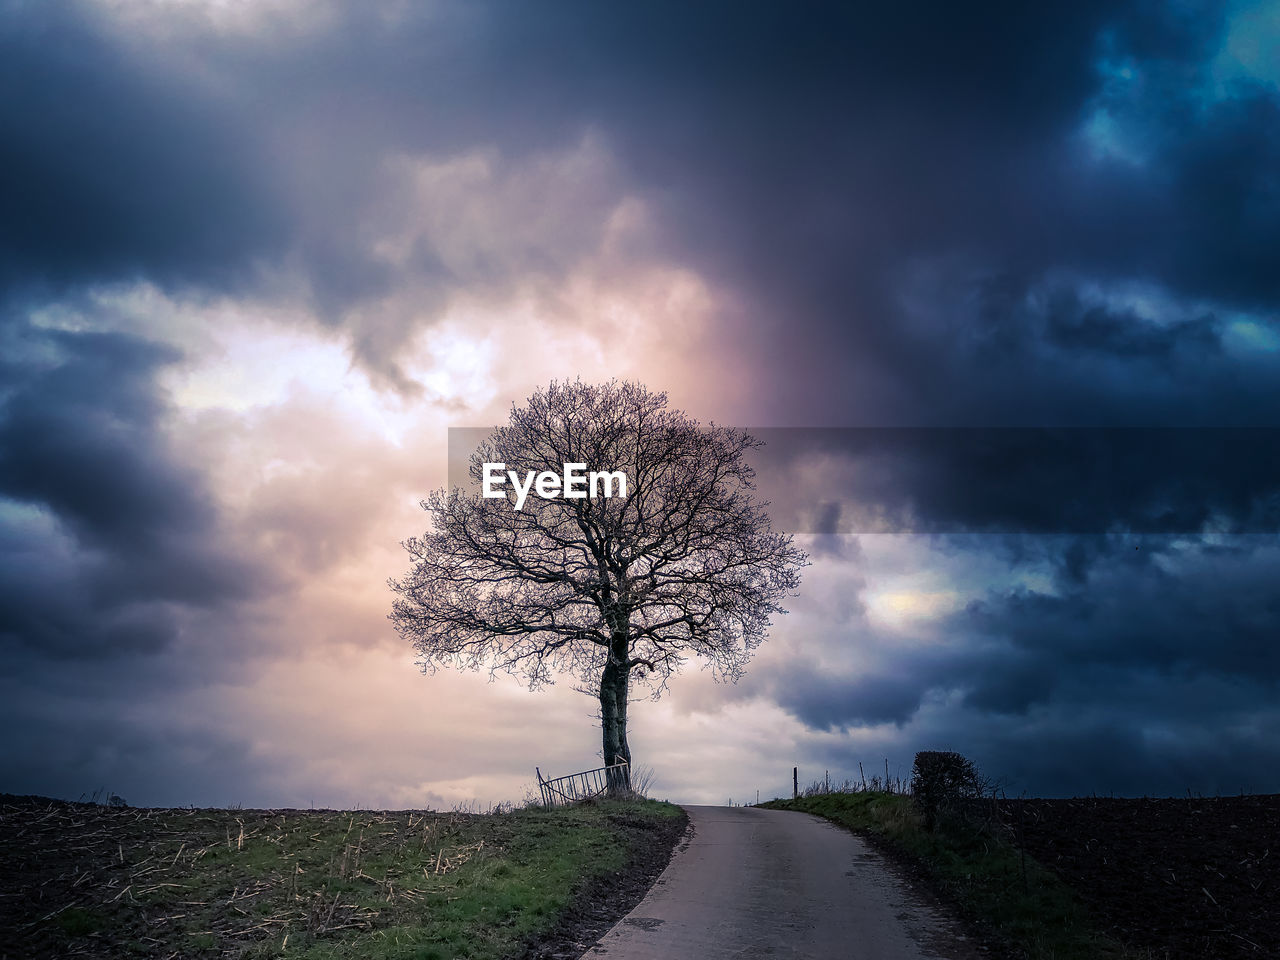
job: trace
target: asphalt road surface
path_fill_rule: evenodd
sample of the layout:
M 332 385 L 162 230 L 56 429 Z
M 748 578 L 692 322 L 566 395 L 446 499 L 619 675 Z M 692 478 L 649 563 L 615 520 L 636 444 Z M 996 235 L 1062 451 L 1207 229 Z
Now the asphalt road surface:
M 847 958 L 851 960 L 968 960 L 979 955 L 958 929 L 860 838 L 826 821 L 806 814 L 744 807 L 687 806 L 692 830 L 645 899 L 584 955 L 584 960 L 704 960 L 727 958 Z

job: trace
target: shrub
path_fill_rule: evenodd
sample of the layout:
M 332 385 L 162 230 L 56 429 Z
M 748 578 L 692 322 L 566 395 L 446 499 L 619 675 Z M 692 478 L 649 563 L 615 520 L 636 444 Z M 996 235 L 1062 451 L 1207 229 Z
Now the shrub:
M 982 782 L 973 763 L 958 753 L 950 751 L 921 751 L 916 754 L 911 781 L 912 796 L 923 816 L 926 829 L 933 831 L 940 817 L 955 812 L 963 801 L 979 796 L 982 791 Z

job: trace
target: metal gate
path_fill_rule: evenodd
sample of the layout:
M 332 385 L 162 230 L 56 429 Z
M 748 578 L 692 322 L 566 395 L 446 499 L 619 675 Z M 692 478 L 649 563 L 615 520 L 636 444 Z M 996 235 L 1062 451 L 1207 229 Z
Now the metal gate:
M 617 794 L 630 791 L 629 765 L 625 762 L 550 779 L 543 779 L 539 768 L 535 767 L 538 779 L 543 805 L 548 806 L 566 805 L 601 796 Z

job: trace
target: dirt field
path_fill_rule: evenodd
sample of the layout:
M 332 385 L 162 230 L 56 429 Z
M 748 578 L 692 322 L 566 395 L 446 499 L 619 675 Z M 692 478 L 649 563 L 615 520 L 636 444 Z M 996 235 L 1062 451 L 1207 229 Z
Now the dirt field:
M 1058 873 L 1078 892 L 1104 930 L 1142 955 L 1163 960 L 1226 960 L 1280 957 L 1280 794 L 1206 799 L 1138 799 L 1008 800 L 1002 804 L 1003 819 L 1023 840 L 1027 853 Z
M 463 957 L 485 960 L 575 958 L 637 902 L 668 861 L 687 820 L 682 810 L 659 804 L 619 801 L 551 811 L 523 810 L 488 815 L 407 811 L 132 809 L 0 794 L 0 960 L 77 957 L 146 960 L 262 960 L 282 954 L 317 960 L 444 960 Z

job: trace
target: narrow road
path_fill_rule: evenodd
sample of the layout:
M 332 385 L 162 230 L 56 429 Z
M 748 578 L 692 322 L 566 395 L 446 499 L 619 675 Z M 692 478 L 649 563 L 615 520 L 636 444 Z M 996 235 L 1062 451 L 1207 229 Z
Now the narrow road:
M 692 830 L 645 899 L 584 955 L 584 960 L 710 960 L 722 958 L 849 958 L 853 960 L 967 960 L 981 954 L 862 839 L 820 818 L 798 813 L 743 807 L 687 806 Z

